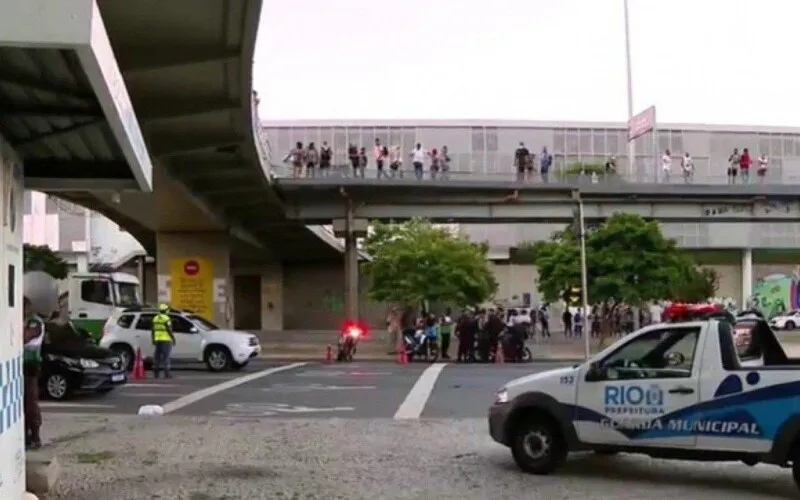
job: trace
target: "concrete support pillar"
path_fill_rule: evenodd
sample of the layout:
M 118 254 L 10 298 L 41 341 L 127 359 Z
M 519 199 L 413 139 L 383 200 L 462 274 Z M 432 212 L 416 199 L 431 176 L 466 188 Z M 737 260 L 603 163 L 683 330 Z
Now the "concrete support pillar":
M 283 330 L 283 265 L 280 263 L 265 266 L 261 271 L 261 330 Z
M 741 274 L 742 278 L 742 302 L 739 304 L 740 308 L 747 308 L 753 293 L 753 260 L 752 249 L 747 248 L 742 250 L 742 270 Z
M 368 221 L 364 219 L 355 219 L 349 203 L 348 202 L 347 218 L 333 221 L 334 234 L 338 237 L 344 238 L 345 244 L 344 260 L 345 278 L 345 311 L 346 319 L 356 320 L 360 319 L 359 302 L 359 261 L 358 238 L 367 236 Z
M 22 341 L 23 305 L 23 216 L 23 171 L 21 161 L 7 143 L 0 137 L 0 224 L 0 239 L 2 243 L 0 250 L 0 288 L 2 292 L 0 303 L 0 329 L 3 333 L 3 339 L 0 343 L 0 367 L 3 375 L 0 379 L 0 391 L 3 395 L 0 410 L 2 422 L 0 426 L 0 499 L 20 499 L 25 491 L 26 466 L 25 462 L 22 387 Z M 8 2 L 4 7 L 14 9 Z
M 229 237 L 223 233 L 161 232 L 157 233 L 157 247 L 156 260 L 158 279 L 158 302 L 167 302 L 173 307 L 191 310 L 223 327 L 232 328 L 234 313 L 234 305 L 230 267 L 230 246 Z

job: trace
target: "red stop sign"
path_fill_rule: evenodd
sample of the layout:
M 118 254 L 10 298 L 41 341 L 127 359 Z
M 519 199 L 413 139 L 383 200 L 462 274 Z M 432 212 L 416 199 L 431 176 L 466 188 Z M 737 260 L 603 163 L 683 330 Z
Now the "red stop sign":
M 185 262 L 184 266 L 184 270 L 185 274 L 189 276 L 193 276 L 199 273 L 199 263 L 194 260 L 190 260 Z

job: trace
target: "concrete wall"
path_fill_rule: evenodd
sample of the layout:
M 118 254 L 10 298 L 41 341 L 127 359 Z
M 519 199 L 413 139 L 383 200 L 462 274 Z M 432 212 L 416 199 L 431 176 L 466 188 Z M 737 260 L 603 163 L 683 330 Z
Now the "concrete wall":
M 283 329 L 335 329 L 339 327 L 344 318 L 344 271 L 342 266 L 318 265 L 314 266 L 283 266 Z M 362 319 L 371 328 L 381 327 L 384 322 L 388 306 L 376 303 L 368 299 L 365 286 L 362 282 L 360 308 Z
M 0 191 L 2 198 L 0 205 L 0 221 L 2 221 L 0 259 L 0 328 L 4 339 L 0 344 L 0 374 L 0 391 L 3 395 L 0 410 L 0 499 L 20 498 L 25 487 L 25 468 L 22 391 L 22 310 L 23 306 L 22 285 L 23 263 L 22 255 L 23 213 L 23 172 L 21 160 L 0 135 Z

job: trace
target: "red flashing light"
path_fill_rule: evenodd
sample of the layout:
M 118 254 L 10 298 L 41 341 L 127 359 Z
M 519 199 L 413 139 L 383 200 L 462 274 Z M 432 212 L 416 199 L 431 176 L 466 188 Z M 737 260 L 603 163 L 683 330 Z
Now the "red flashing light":
M 341 335 L 348 335 L 354 338 L 366 338 L 368 334 L 367 326 L 362 323 L 357 321 L 347 320 L 342 325 L 340 329 Z

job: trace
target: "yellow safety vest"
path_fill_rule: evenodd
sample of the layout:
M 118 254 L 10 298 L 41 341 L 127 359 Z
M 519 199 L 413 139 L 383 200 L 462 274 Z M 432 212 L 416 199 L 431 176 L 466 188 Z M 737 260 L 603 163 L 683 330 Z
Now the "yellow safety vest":
M 170 323 L 170 318 L 168 315 L 159 313 L 153 319 L 153 338 L 154 342 L 172 342 L 172 338 L 169 332 L 168 326 Z

